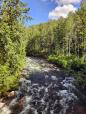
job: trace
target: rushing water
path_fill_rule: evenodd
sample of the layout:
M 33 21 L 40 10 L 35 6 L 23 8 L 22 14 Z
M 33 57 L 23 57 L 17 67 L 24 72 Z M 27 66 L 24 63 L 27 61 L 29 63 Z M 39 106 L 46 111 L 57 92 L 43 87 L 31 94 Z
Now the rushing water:
M 82 96 L 81 96 L 80 92 L 75 85 L 75 79 L 72 77 L 66 77 L 62 71 L 56 67 L 54 65 L 50 64 L 44 60 L 33 58 L 28 58 L 27 61 L 27 65 L 25 69 L 23 70 L 22 74 L 24 77 L 20 79 L 20 86 L 18 90 L 16 91 L 16 95 L 15 99 L 13 99 L 9 105 L 10 109 L 14 112 L 11 114 L 86 114 L 85 106 L 84 104 L 84 109 L 82 105 L 78 106 L 83 102 L 80 101 Z

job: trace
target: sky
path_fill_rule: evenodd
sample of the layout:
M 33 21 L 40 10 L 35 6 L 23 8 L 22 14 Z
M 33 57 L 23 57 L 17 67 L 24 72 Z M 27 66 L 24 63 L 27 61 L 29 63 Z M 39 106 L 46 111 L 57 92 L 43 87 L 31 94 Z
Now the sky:
M 32 20 L 25 24 L 30 25 L 35 25 L 40 23 L 47 22 L 49 20 L 55 20 L 53 19 L 58 20 L 61 16 L 65 18 L 66 18 L 69 13 L 70 12 L 74 12 L 79 8 L 81 0 L 22 0 L 27 3 L 30 8 L 30 10 L 28 14 L 29 15 L 32 17 Z

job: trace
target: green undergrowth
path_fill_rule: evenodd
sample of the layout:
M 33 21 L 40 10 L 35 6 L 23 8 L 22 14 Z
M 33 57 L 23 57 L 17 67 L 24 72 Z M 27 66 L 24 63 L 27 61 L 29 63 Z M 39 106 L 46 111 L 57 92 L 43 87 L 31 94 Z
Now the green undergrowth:
M 69 56 L 71 57 L 60 55 L 61 56 L 54 55 L 50 55 L 48 58 L 49 61 L 55 64 L 59 67 L 65 69 L 69 75 L 74 75 L 77 80 L 78 83 L 84 87 L 86 86 L 86 62 L 81 59 L 76 57 L 77 56 Z
M 18 81 L 21 75 L 22 68 L 24 67 L 25 62 L 26 61 L 22 59 L 22 62 L 21 60 L 15 63 L 13 68 L 11 67 L 10 69 L 9 64 L 0 65 L 0 94 L 2 94 L 7 91 L 14 89 L 18 86 Z

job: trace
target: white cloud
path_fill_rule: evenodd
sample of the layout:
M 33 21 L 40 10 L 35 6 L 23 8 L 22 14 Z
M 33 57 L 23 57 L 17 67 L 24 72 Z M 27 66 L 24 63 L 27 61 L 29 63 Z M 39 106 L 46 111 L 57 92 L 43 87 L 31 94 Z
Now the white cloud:
M 71 4 L 67 4 L 69 5 L 59 6 L 58 5 L 55 9 L 50 12 L 49 13 L 49 19 L 57 19 L 61 17 L 62 17 L 66 18 L 69 13 L 70 12 L 74 12 L 78 9 Z
M 55 2 L 57 5 L 57 7 L 51 11 L 50 10 L 48 17 L 49 15 L 49 19 L 57 19 L 61 17 L 62 17 L 66 18 L 70 11 L 71 12 L 75 12 L 77 9 L 78 8 L 74 6 L 74 4 L 78 4 L 83 0 L 41 0 L 44 1 L 48 1 Z
M 50 0 L 53 1 L 61 5 L 72 4 L 79 3 L 83 0 Z
M 79 3 L 83 0 L 40 0 L 44 2 L 48 1 L 55 2 L 61 5 L 72 4 Z

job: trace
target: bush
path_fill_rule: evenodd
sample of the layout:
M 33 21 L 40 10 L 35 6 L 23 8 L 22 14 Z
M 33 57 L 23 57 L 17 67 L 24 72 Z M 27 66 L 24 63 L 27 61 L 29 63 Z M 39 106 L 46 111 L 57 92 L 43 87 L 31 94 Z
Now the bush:
M 50 55 L 48 58 L 48 60 L 59 66 L 59 67 L 66 68 L 68 67 L 68 63 L 67 59 L 63 56 Z
M 15 87 L 15 86 L 17 83 L 18 77 L 22 68 L 23 68 L 25 60 L 25 51 L 26 41 L 24 41 L 25 39 L 23 41 L 24 36 L 25 38 L 24 32 L 24 28 L 19 24 L 18 23 L 13 26 L 14 30 L 11 31 L 10 27 L 8 26 L 9 25 L 3 22 L 3 24 L 0 24 L 1 29 L 0 34 L 0 93 L 1 93 L 5 91 L 7 91 L 13 87 Z
M 54 55 L 50 55 L 48 58 L 49 61 L 57 65 L 58 66 L 67 70 L 69 74 L 73 75 L 75 75 L 76 78 L 78 83 L 83 86 L 86 86 L 86 63 L 85 63 L 80 59 L 75 56 L 69 56 L 71 57 L 60 55 L 61 56 Z M 71 73 L 72 71 L 72 74 Z

